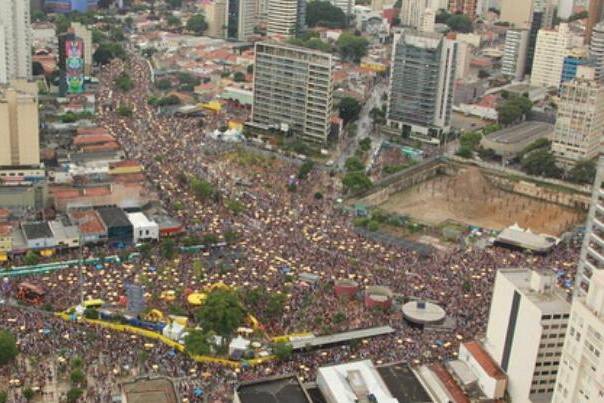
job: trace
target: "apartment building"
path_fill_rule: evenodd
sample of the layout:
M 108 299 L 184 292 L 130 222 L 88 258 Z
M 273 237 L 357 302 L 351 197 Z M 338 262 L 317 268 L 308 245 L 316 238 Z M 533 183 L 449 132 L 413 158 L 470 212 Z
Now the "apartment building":
M 32 42 L 32 34 L 30 18 L 30 8 L 29 1 L 17 0 L 2 0 L 0 3 L 0 84 L 8 84 L 11 80 L 20 79 L 31 80 L 32 76 L 32 58 L 31 54 Z
M 293 37 L 305 31 L 306 25 L 306 0 L 268 0 L 267 36 L 274 36 Z
M 330 121 L 332 114 L 332 74 L 333 66 L 332 55 L 314 50 L 281 43 L 259 42 L 255 46 L 254 93 L 252 112 L 252 123 L 267 128 L 273 128 L 290 133 L 306 141 L 320 144 L 325 143 L 330 131 Z
M 0 167 L 40 165 L 39 133 L 38 120 L 38 100 L 36 95 L 12 88 L 0 89 Z
M 529 31 L 525 29 L 507 29 L 501 71 L 505 75 L 511 77 L 515 80 L 519 81 L 523 80 L 526 68 L 528 44 L 529 42 Z

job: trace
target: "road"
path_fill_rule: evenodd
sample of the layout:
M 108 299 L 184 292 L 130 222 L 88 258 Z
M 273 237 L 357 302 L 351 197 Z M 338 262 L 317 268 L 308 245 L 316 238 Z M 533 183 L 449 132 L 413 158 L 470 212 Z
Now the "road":
M 343 168 L 346 160 L 352 155 L 358 146 L 358 142 L 367 137 L 372 137 L 372 148 L 369 153 L 371 156 L 381 142 L 381 139 L 371 136 L 374 131 L 371 117 L 369 116 L 370 112 L 374 107 L 381 108 L 383 94 L 386 93 L 387 85 L 385 82 L 379 82 L 374 88 L 370 96 L 363 106 L 363 107 L 356 122 L 358 128 L 357 132 L 357 136 L 350 141 L 347 139 L 343 139 L 340 144 L 339 155 L 335 161 L 335 165 L 340 168 Z

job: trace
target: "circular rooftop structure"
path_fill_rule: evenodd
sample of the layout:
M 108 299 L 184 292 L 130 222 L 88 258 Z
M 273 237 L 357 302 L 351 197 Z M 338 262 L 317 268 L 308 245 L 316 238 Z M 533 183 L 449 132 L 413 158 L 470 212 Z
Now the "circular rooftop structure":
M 444 309 L 438 305 L 431 302 L 423 301 L 410 301 L 403 305 L 402 310 L 404 318 L 408 321 L 418 325 L 435 324 L 440 323 L 445 319 L 446 313 Z

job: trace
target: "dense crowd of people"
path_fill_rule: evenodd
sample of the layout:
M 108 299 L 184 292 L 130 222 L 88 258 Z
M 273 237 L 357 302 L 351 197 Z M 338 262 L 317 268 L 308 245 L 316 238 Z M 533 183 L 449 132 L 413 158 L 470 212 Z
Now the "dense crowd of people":
M 115 60 L 104 68 L 100 76 L 101 86 L 97 95 L 98 111 L 97 122 L 118 138 L 129 157 L 143 163 L 149 184 L 158 192 L 165 207 L 184 222 L 193 235 L 222 237 L 227 230 L 239 233 L 239 241 L 207 256 L 181 255 L 174 259 L 163 258 L 157 251 L 138 262 L 84 268 L 84 282 L 80 284 L 77 268 L 25 279 L 47 290 L 46 301 L 57 311 L 78 304 L 82 288 L 86 296 L 116 302 L 128 282 L 139 282 L 146 286 L 148 305 L 169 311 L 171 305 L 159 298 L 162 290 L 198 290 L 217 281 L 239 288 L 258 288 L 288 294 L 283 316 L 264 319 L 262 312 L 255 312 L 271 336 L 306 331 L 320 334 L 385 325 L 393 326 L 395 333 L 343 346 L 295 353 L 293 359 L 233 370 L 219 365 L 198 363 L 158 343 L 149 348 L 143 338 L 63 320 L 36 310 L 0 305 L 0 326 L 11 330 L 18 338 L 21 354 L 16 366 L 1 368 L 0 378 L 19 379 L 22 385 L 32 385 L 44 392 L 61 378 L 61 364 L 80 356 L 85 363 L 89 382 L 85 394 L 87 402 L 107 402 L 117 391 L 118 380 L 144 373 L 173 376 L 184 399 L 195 402 L 198 387 L 215 402 L 231 401 L 234 384 L 276 374 L 295 373 L 305 379 L 312 379 L 318 366 L 367 357 L 379 363 L 402 361 L 415 363 L 454 357 L 460 341 L 471 339 L 484 332 L 496 269 L 508 267 L 529 267 L 557 271 L 560 284 L 573 279 L 578 252 L 577 245 L 562 245 L 546 256 L 537 256 L 496 248 L 482 249 L 457 246 L 424 257 L 414 251 L 381 244 L 359 235 L 352 226 L 350 214 L 338 203 L 339 183 L 326 172 L 315 169 L 292 190 L 288 185 L 299 168 L 278 158 L 255 153 L 242 146 L 225 145 L 208 138 L 206 134 L 225 124 L 229 111 L 193 118 L 166 116 L 147 103 L 152 83 L 148 63 L 134 55 L 126 62 Z M 449 330 L 420 330 L 406 325 L 400 311 L 367 310 L 361 300 L 341 300 L 334 295 L 333 279 L 353 279 L 360 285 L 387 285 L 397 295 L 431 300 L 441 305 L 453 322 Z M 205 199 L 195 196 L 187 182 L 192 176 L 208 181 L 217 189 L 220 197 Z M 281 270 L 284 266 L 294 275 L 306 272 L 320 276 L 316 286 L 287 281 Z M 136 85 L 126 93 L 113 88 L 113 79 L 126 70 Z M 116 113 L 117 105 L 130 105 L 134 116 L 125 118 Z M 241 213 L 228 208 L 228 200 L 237 200 L 245 207 Z M 227 270 L 214 266 L 214 262 L 229 258 L 233 266 Z M 20 387 L 9 389 L 14 402 L 22 400 Z M 194 271 L 195 261 L 202 261 L 203 272 Z

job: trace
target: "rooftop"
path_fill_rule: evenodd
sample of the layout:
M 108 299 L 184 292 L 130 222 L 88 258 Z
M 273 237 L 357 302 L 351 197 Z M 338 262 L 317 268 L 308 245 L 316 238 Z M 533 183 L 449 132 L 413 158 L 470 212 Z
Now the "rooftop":
M 378 372 L 394 397 L 401 403 L 427 403 L 432 402 L 432 400 L 410 367 L 404 363 L 396 363 L 376 368 Z
M 488 135 L 489 139 L 496 142 L 506 144 L 510 144 L 514 143 L 532 141 L 550 134 L 554 131 L 554 126 L 549 123 L 529 121 L 500 130 Z
M 430 370 L 434 373 L 446 389 L 448 393 L 451 397 L 454 403 L 470 403 L 470 401 L 450 373 L 446 369 L 442 364 L 438 363 L 429 366 Z
M 500 380 L 506 378 L 506 376 L 489 354 L 485 351 L 481 344 L 475 341 L 465 342 L 464 345 L 466 348 L 474 358 L 481 366 L 486 373 L 493 378 Z
M 140 379 L 132 382 L 126 383 L 121 386 L 123 395 L 126 403 L 177 403 L 178 399 L 176 391 L 173 384 L 169 379 L 159 378 L 155 379 Z
M 240 385 L 236 390 L 240 403 L 311 403 L 312 401 L 304 389 L 297 377 L 293 376 L 280 377 L 272 378 Z
M 23 232 L 26 239 L 30 239 L 51 238 L 53 237 L 53 233 L 48 223 L 46 222 L 33 222 L 31 223 L 23 223 L 22 226 Z
M 79 229 L 82 234 L 101 234 L 106 232 L 106 228 L 97 212 L 93 210 L 81 210 L 77 211 L 72 211 L 69 216 L 76 222 L 78 223 Z
M 130 226 L 132 225 L 129 220 L 126 214 L 123 210 L 119 208 L 114 206 L 104 207 L 97 208 L 97 211 L 105 225 L 109 228 L 112 227 L 119 227 Z

